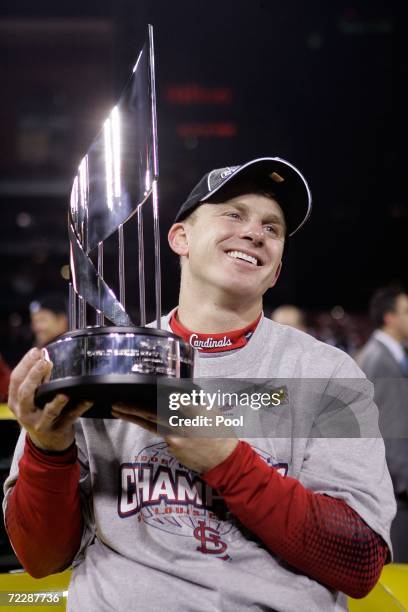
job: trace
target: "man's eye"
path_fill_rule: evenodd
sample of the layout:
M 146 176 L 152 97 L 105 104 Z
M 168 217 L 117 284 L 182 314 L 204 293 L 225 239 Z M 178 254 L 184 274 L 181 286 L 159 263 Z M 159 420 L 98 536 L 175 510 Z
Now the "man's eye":
M 227 216 L 231 218 L 238 219 L 240 219 L 241 218 L 239 214 L 235 212 L 227 212 L 226 215 Z
M 278 228 L 272 225 L 266 225 L 265 227 L 264 225 L 264 230 L 269 233 L 274 233 L 274 234 L 278 233 Z

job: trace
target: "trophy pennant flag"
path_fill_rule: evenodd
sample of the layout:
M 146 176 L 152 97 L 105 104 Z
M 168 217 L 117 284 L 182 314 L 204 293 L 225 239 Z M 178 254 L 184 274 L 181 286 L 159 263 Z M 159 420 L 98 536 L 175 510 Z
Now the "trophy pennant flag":
M 72 186 L 69 213 L 70 260 L 74 293 L 72 299 L 79 299 L 78 309 L 74 309 L 71 301 L 71 328 L 84 327 L 84 303 L 91 305 L 99 314 L 99 323 L 103 322 L 101 315 L 117 325 L 130 325 L 131 321 L 125 311 L 125 276 L 123 267 L 124 255 L 123 224 L 138 210 L 139 264 L 139 294 L 141 318 L 140 324 L 145 325 L 145 299 L 143 259 L 144 253 L 142 205 L 152 196 L 154 227 L 156 314 L 156 325 L 160 328 L 161 310 L 161 281 L 157 191 L 158 169 L 156 105 L 155 96 L 153 30 L 150 25 L 148 39 L 142 49 L 133 70 L 132 76 L 119 101 L 105 121 L 102 129 L 81 161 Z M 103 241 L 115 232 L 119 232 L 119 302 L 103 280 Z M 96 270 L 88 255 L 98 247 L 98 269 Z
M 71 280 L 69 302 L 70 331 L 48 345 L 45 351 L 54 365 L 50 381 L 38 388 L 36 402 L 41 407 L 57 393 L 66 393 L 73 404 L 81 399 L 94 399 L 94 407 L 83 416 L 110 418 L 110 405 L 113 401 L 140 402 L 155 408 L 157 377 L 171 379 L 192 378 L 195 351 L 179 337 L 161 329 L 161 280 L 158 190 L 158 159 L 153 28 L 149 24 L 147 39 L 136 61 L 131 77 L 120 98 L 105 121 L 101 130 L 82 159 L 72 185 L 68 214 Z M 139 320 L 137 328 L 126 310 L 125 246 L 124 225 L 133 215 L 137 215 Z M 147 244 L 154 249 L 155 327 L 146 327 L 146 316 L 143 209 L 151 204 L 153 214 L 153 240 Z M 118 237 L 118 297 L 104 278 L 104 242 L 117 231 Z M 90 326 L 87 321 L 91 308 L 96 317 Z M 97 258 L 97 265 L 92 262 L 91 255 Z

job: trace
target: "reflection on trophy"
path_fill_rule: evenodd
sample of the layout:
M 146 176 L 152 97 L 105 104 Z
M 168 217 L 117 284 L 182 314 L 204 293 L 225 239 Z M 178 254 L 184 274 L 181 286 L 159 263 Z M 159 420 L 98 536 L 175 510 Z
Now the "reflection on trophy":
M 151 409 L 156 407 L 156 385 L 158 378 L 174 381 L 193 376 L 193 349 L 177 336 L 161 329 L 161 285 L 158 201 L 158 169 L 153 30 L 149 25 L 147 40 L 140 53 L 128 85 L 80 164 L 72 187 L 68 218 L 71 278 L 70 293 L 70 331 L 48 345 L 46 351 L 54 365 L 51 380 L 39 388 L 35 399 L 40 407 L 58 393 L 66 393 L 73 403 L 81 399 L 94 399 L 94 406 L 84 416 L 109 418 L 111 401 L 137 403 Z M 124 223 L 137 214 L 139 326 L 135 325 L 126 311 L 126 296 Z M 143 213 L 146 206 L 152 206 L 153 224 L 153 238 L 149 241 L 154 247 L 155 326 L 146 327 L 146 309 Z M 119 299 L 104 279 L 104 241 L 117 231 L 118 237 L 118 259 Z

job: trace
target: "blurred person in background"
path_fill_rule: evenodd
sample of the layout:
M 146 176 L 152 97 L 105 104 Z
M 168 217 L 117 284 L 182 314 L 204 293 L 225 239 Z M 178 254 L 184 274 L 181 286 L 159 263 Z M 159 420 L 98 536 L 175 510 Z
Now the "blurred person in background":
M 284 325 L 288 325 L 303 332 L 307 332 L 305 321 L 305 316 L 302 310 L 297 307 L 293 305 L 283 305 L 273 310 L 270 316 L 271 319 L 276 322 Z
M 324 311 L 317 314 L 312 320 L 312 327 L 316 338 L 325 343 L 335 347 L 351 355 L 355 354 L 355 343 L 356 339 L 352 332 L 352 324 L 351 317 L 345 313 L 341 306 L 335 306 L 330 312 Z
M 375 330 L 356 358 L 361 368 L 374 385 L 375 393 L 375 400 L 380 412 L 380 428 L 385 441 L 387 462 L 393 483 L 398 505 L 398 512 L 392 527 L 391 534 L 394 550 L 394 561 L 408 563 L 408 355 L 407 351 L 408 335 L 408 294 L 401 286 L 379 288 L 373 296 L 370 305 L 370 314 Z
M 35 346 L 41 348 L 68 330 L 68 322 L 66 302 L 59 294 L 53 293 L 48 293 L 31 302 L 29 307 L 31 319 L 31 328 L 35 337 Z

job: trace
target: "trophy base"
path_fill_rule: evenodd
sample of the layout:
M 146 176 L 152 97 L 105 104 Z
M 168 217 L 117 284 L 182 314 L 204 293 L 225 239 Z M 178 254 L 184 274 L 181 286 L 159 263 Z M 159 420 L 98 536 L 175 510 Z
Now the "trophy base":
M 114 403 L 120 403 L 131 404 L 152 412 L 156 412 L 157 398 L 157 376 L 137 375 L 138 376 L 107 374 L 109 375 L 81 376 L 61 379 L 41 385 L 36 395 L 36 405 L 41 408 L 58 394 L 63 394 L 69 396 L 69 401 L 65 409 L 68 411 L 81 401 L 86 400 L 93 401 L 92 407 L 82 416 L 86 418 L 112 418 L 111 410 Z
M 113 418 L 111 414 L 112 405 L 116 403 L 132 404 L 150 412 L 156 412 L 158 383 L 176 389 L 184 380 L 193 378 L 194 350 L 175 334 L 152 328 L 94 327 L 66 333 L 47 346 L 48 357 L 53 363 L 52 377 L 50 381 L 41 385 L 37 390 L 35 398 L 36 405 L 41 408 L 58 394 L 68 395 L 69 401 L 63 411 L 69 411 L 80 401 L 86 400 L 94 402 L 92 406 L 82 417 L 92 418 Z

